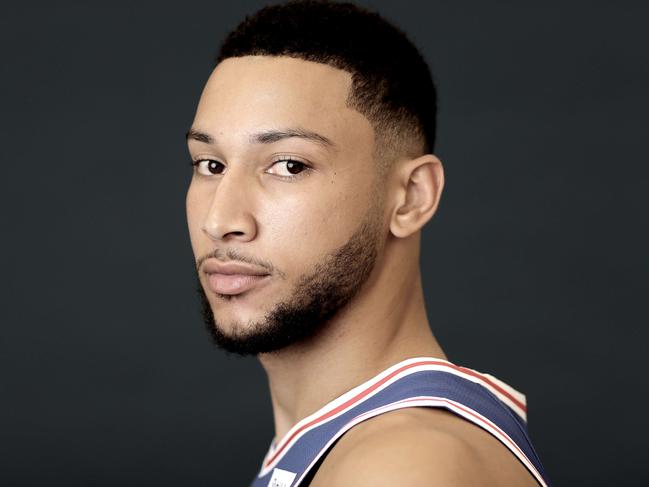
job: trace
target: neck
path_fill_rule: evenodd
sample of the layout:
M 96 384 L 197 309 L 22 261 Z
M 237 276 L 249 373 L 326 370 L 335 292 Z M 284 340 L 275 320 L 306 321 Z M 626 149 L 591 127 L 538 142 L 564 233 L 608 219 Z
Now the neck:
M 384 256 L 385 261 L 398 262 L 399 265 L 383 264 L 349 304 L 316 335 L 306 341 L 275 352 L 259 355 L 259 359 L 268 376 L 275 426 L 275 441 L 281 440 L 292 426 L 339 396 L 397 362 L 411 357 L 426 356 L 447 359 L 432 333 L 427 319 L 420 274 L 417 259 L 410 259 L 410 264 L 404 267 L 404 260 Z

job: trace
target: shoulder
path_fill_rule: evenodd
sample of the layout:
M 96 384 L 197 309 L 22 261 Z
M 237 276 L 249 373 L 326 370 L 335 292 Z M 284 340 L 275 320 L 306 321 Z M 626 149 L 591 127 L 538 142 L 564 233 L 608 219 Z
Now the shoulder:
M 359 487 L 399 485 L 405 487 L 443 486 L 447 487 L 471 485 L 476 486 L 512 485 L 524 487 L 537 485 L 537 483 L 515 457 L 498 440 L 476 426 L 446 411 L 434 408 L 412 407 L 383 414 L 358 424 L 344 435 L 326 460 L 328 464 L 322 473 L 327 486 L 334 487 L 353 485 Z

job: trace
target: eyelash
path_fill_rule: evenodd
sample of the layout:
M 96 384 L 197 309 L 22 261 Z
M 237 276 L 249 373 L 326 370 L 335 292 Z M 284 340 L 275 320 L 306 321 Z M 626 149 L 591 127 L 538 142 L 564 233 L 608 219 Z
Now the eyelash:
M 302 165 L 304 169 L 299 173 L 295 175 L 291 176 L 273 175 L 281 179 L 291 181 L 299 179 L 308 175 L 313 170 L 310 166 L 301 160 L 295 159 L 289 156 L 278 156 L 273 162 L 272 166 L 279 162 L 296 162 Z M 203 161 L 213 161 L 222 164 L 221 162 L 216 160 L 203 158 L 198 159 L 189 161 L 189 164 L 195 168 Z M 209 175 L 204 177 L 210 177 Z M 215 176 L 219 174 L 215 174 Z

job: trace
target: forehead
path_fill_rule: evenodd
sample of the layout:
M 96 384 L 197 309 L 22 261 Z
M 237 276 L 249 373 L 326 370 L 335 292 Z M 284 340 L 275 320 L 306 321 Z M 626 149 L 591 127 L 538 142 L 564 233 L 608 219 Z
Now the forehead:
M 244 56 L 224 60 L 212 72 L 201 94 L 193 125 L 206 132 L 226 136 L 241 136 L 262 130 L 289 127 L 299 127 L 322 134 L 339 145 L 366 143 L 373 144 L 373 129 L 367 118 L 357 111 L 346 106 L 346 100 L 351 87 L 352 80 L 349 72 L 324 64 L 296 58 L 267 56 Z

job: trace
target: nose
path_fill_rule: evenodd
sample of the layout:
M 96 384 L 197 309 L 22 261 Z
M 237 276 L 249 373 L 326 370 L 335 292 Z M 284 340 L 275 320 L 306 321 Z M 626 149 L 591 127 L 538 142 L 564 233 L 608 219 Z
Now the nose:
M 252 200 L 250 192 L 253 186 L 251 181 L 246 181 L 244 170 L 238 175 L 235 169 L 231 169 L 221 177 L 214 192 L 213 198 L 202 229 L 212 240 L 219 241 L 234 239 L 242 242 L 249 241 L 255 238 L 257 231 L 257 225 L 252 212 Z

